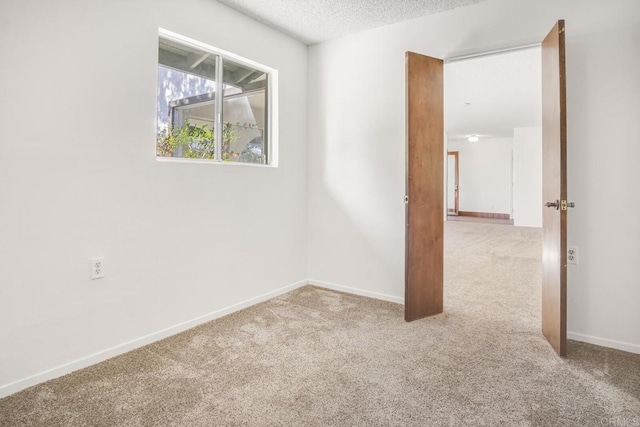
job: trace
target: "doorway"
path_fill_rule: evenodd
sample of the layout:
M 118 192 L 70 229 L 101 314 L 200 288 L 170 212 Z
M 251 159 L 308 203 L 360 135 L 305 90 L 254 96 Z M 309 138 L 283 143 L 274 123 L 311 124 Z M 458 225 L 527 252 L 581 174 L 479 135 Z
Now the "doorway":
M 448 152 L 456 152 L 458 165 L 454 168 L 454 161 L 448 156 L 446 167 L 448 182 L 452 181 L 454 173 L 458 173 L 458 208 L 456 212 L 460 217 L 489 219 L 529 227 L 541 227 L 542 170 L 541 61 L 539 46 L 530 46 L 520 49 L 445 62 L 444 68 L 446 148 Z M 452 208 L 452 195 L 453 185 L 448 184 L 447 192 L 448 208 Z
M 446 154 L 444 145 L 443 78 L 444 61 L 426 56 L 407 52 L 407 190 L 405 198 L 406 208 L 405 319 L 410 321 L 442 312 L 443 302 L 443 267 L 444 219 L 448 208 L 445 204 Z M 543 182 L 545 199 L 556 198 L 544 206 L 563 211 L 552 215 L 545 212 L 543 226 L 542 333 L 560 356 L 566 355 L 566 208 L 573 205 L 566 200 L 566 82 L 564 44 L 565 32 L 564 21 L 558 21 L 546 37 L 541 47 L 542 99 L 543 132 L 544 177 Z M 459 193 L 459 203 L 463 204 L 464 198 Z M 463 181 L 458 189 L 466 187 Z
M 459 180 L 459 155 L 458 151 L 448 151 L 447 154 L 447 216 L 457 216 L 459 213 L 459 200 L 458 196 Z

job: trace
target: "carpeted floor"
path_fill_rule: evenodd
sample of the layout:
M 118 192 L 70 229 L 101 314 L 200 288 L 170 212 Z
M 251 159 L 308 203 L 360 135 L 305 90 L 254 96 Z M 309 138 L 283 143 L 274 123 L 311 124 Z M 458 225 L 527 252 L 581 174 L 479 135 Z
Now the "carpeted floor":
M 235 426 L 640 426 L 640 356 L 570 341 L 568 359 L 558 358 L 540 334 L 540 236 L 537 230 L 490 224 L 451 222 L 446 225 L 446 313 L 408 324 L 403 321 L 403 306 L 309 286 L 127 354 L 21 392 L 0 401 L 0 426 L 79 426 Z

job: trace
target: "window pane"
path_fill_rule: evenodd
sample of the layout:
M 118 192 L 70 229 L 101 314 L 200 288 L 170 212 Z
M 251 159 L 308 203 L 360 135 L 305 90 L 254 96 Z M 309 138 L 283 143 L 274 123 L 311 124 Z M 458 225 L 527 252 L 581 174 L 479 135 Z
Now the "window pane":
M 214 48 L 171 34 L 161 32 L 159 44 L 157 107 L 157 137 L 156 152 L 158 157 L 175 157 L 258 164 L 270 164 L 269 140 L 269 84 L 271 80 L 270 72 L 265 72 L 243 64 L 242 59 L 230 60 Z
M 266 164 L 268 159 L 267 146 L 267 100 L 268 78 L 265 72 L 255 70 L 228 60 L 223 60 L 223 83 L 224 81 L 222 156 L 223 161 Z
M 157 156 L 208 159 L 215 159 L 215 108 L 214 103 L 216 84 L 216 55 L 160 38 L 159 55 L 157 101 L 158 105 L 157 130 Z

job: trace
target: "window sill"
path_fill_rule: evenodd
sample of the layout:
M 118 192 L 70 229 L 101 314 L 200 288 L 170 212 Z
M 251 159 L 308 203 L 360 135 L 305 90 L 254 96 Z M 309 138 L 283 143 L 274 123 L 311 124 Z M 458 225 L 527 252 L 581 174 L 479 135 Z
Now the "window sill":
M 250 163 L 221 161 L 202 159 L 181 158 L 171 157 L 160 157 L 156 156 L 156 161 L 164 163 L 176 163 L 199 164 L 231 166 L 253 167 L 260 168 L 277 168 L 277 165 L 270 164 L 268 165 Z

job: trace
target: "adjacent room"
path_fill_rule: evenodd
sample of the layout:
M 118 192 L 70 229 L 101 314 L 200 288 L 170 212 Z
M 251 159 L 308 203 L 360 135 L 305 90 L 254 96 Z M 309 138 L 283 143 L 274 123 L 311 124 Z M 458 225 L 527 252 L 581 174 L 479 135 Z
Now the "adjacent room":
M 518 48 L 448 59 L 444 66 L 444 113 L 447 159 L 446 164 L 445 282 L 449 305 L 465 305 L 481 319 L 492 318 L 486 311 L 508 307 L 513 316 L 512 324 L 502 323 L 502 327 L 540 328 L 541 320 L 539 316 L 542 262 L 542 118 L 541 51 L 537 44 Z
M 514 49 L 447 60 L 444 69 L 446 149 L 448 154 L 446 166 L 447 174 L 446 192 L 448 220 L 467 220 L 482 217 L 484 222 L 507 223 L 525 227 L 542 227 L 542 119 L 541 52 L 538 44 Z
M 266 425 L 492 425 L 567 426 L 640 424 L 640 224 L 635 217 L 640 208 L 637 127 L 640 110 L 640 2 L 628 0 L 476 0 L 408 2 L 377 1 L 213 0 L 57 1 L 7 0 L 0 3 L 0 88 L 3 93 L 0 168 L 0 426 L 141 425 Z M 408 186 L 408 52 L 429 56 L 445 68 L 444 79 L 459 78 L 458 91 L 446 92 L 446 129 L 438 168 L 457 163 L 457 174 L 438 174 L 457 184 L 438 187 L 438 225 L 450 234 L 430 245 L 444 252 L 445 266 L 423 256 L 417 263 L 444 276 L 444 299 L 441 311 L 406 322 L 408 240 L 407 232 Z M 566 190 L 575 207 L 566 214 L 566 244 L 575 249 L 576 263 L 566 267 L 566 356 L 561 356 L 542 330 L 541 264 L 548 253 L 537 237 L 545 220 L 540 172 L 544 159 L 538 142 L 545 137 L 543 108 L 525 100 L 541 89 L 540 44 L 551 33 L 566 52 L 565 130 L 566 152 Z M 492 98 L 480 97 L 482 77 L 492 79 Z M 610 200 L 625 200 L 626 207 L 611 215 Z M 566 21 L 566 31 L 552 33 L 559 20 Z M 498 104 L 504 107 L 499 115 L 484 114 Z M 505 87 L 519 79 L 530 81 L 514 89 Z

